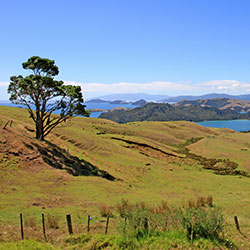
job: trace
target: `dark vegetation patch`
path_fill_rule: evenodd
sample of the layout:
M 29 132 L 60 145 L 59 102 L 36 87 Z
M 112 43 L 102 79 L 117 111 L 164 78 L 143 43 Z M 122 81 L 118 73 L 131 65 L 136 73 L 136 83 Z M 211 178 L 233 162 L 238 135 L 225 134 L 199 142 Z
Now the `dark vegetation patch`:
M 145 143 L 141 143 L 125 139 L 121 138 L 113 137 L 110 138 L 112 139 L 122 141 L 128 144 L 133 146 L 134 144 L 134 146 L 138 146 L 145 149 L 149 149 L 160 153 L 167 156 L 182 158 L 180 156 L 170 153 L 164 151 L 158 148 L 157 148 Z M 149 155 L 148 155 L 146 156 L 151 156 Z
M 109 125 L 108 127 L 104 126 L 95 126 L 94 128 L 99 131 L 96 133 L 97 135 L 110 134 L 114 134 L 128 136 L 132 136 L 137 135 L 134 132 L 130 131 L 126 128 L 120 126 L 112 127 Z
M 250 177 L 250 175 L 245 171 L 237 170 L 238 166 L 238 164 L 228 159 L 224 159 L 208 158 L 192 153 L 190 153 L 190 150 L 185 146 L 189 146 L 193 143 L 197 142 L 203 138 L 204 137 L 200 137 L 194 138 L 192 137 L 184 142 L 176 145 L 174 146 L 177 148 L 176 152 L 181 153 L 186 155 L 186 158 L 189 158 L 197 161 L 202 165 L 204 169 L 214 170 L 215 175 L 216 174 L 223 175 L 239 175 L 243 176 Z
M 71 174 L 75 176 L 96 176 L 104 178 L 108 180 L 112 181 L 116 180 L 116 178 L 105 171 L 100 169 L 89 162 L 86 161 L 70 154 L 63 149 L 54 144 L 47 141 L 46 141 L 44 146 L 34 142 L 32 144 L 39 152 L 41 155 L 44 161 L 45 162 L 52 167 L 59 169 L 65 169 Z
M 181 143 L 175 145 L 176 148 L 177 146 L 177 148 L 176 152 L 178 153 L 187 154 L 189 151 L 190 150 L 185 147 L 188 146 L 201 140 L 202 138 L 203 140 L 203 137 L 199 137 L 195 138 L 193 137 L 191 138 L 186 140 L 185 142 Z

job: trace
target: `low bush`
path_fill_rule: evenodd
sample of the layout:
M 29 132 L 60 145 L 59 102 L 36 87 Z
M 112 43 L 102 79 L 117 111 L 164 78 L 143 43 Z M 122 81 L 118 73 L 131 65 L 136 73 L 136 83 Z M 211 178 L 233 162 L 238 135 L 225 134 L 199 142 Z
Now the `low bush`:
M 188 206 L 182 208 L 176 209 L 168 206 L 166 202 L 162 202 L 160 205 L 152 207 L 148 206 L 144 203 L 132 204 L 124 200 L 117 207 L 121 217 L 120 230 L 123 236 L 121 243 L 122 247 L 129 246 L 134 249 L 137 241 L 141 241 L 153 237 L 158 237 L 167 232 L 183 232 L 186 236 L 187 240 L 192 242 L 199 239 L 204 239 L 212 241 L 223 242 L 223 238 L 224 220 L 223 215 L 220 209 L 214 206 L 212 196 L 206 197 L 198 197 L 196 201 L 189 201 Z
M 106 205 L 101 205 L 99 208 L 100 214 L 102 217 L 106 217 L 108 216 L 113 217 L 113 207 Z
M 208 196 L 207 198 L 202 197 L 198 197 L 196 203 L 193 201 L 189 201 L 188 207 L 180 209 L 179 217 L 181 221 L 183 227 L 186 231 L 188 239 L 192 241 L 198 238 L 203 238 L 213 240 L 221 240 L 224 226 L 224 218 L 222 213 L 220 209 L 213 206 L 212 201 L 212 197 Z

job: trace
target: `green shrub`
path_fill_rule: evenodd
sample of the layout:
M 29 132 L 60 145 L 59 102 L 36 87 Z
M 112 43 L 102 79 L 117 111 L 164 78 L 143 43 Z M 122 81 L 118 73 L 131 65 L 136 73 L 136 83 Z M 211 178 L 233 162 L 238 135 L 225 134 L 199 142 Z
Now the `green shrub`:
M 209 196 L 207 198 L 198 196 L 197 201 L 189 201 L 188 207 L 184 207 L 180 209 L 176 209 L 168 207 L 166 202 L 162 202 L 159 206 L 152 207 L 148 207 L 145 203 L 131 204 L 123 200 L 121 204 L 118 206 L 121 218 L 120 230 L 122 233 L 122 239 L 120 243 L 121 249 L 136 249 L 137 243 L 153 238 L 157 238 L 162 237 L 162 235 L 168 232 L 183 232 L 189 241 L 193 242 L 194 240 L 205 239 L 211 241 L 224 243 L 223 237 L 224 219 L 221 210 L 213 205 L 213 197 Z
M 139 203 L 135 204 L 131 204 L 123 200 L 122 203 L 118 206 L 120 214 L 121 220 L 119 227 L 119 229 L 123 236 L 122 244 L 125 245 L 127 244 L 132 246 L 136 245 L 134 239 L 138 241 L 145 239 L 154 235 L 155 236 L 164 231 L 178 227 L 179 223 L 177 220 L 179 220 L 175 215 L 176 211 L 168 207 L 166 202 L 162 202 L 160 205 L 152 207 L 147 206 L 144 202 Z
M 189 207 L 181 210 L 180 211 L 180 218 L 183 226 L 186 231 L 188 239 L 192 241 L 195 239 L 199 238 L 203 238 L 213 240 L 220 240 L 223 231 L 224 225 L 224 219 L 220 209 L 213 207 Z

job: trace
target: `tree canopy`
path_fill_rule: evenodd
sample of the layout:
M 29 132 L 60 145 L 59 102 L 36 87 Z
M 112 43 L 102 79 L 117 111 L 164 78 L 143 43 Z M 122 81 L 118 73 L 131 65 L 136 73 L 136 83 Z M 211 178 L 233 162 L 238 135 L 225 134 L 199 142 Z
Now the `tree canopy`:
M 10 93 L 10 100 L 16 104 L 21 104 L 25 106 L 36 126 L 36 139 L 42 140 L 58 125 L 74 115 L 88 116 L 89 114 L 85 109 L 84 102 L 80 86 L 65 85 L 63 81 L 58 81 L 53 78 L 59 74 L 59 70 L 54 61 L 46 58 L 41 58 L 38 56 L 33 56 L 21 65 L 27 70 L 31 70 L 33 73 L 25 77 L 21 75 L 10 77 L 10 83 L 8 89 L 8 93 Z M 56 115 L 52 113 L 60 113 Z

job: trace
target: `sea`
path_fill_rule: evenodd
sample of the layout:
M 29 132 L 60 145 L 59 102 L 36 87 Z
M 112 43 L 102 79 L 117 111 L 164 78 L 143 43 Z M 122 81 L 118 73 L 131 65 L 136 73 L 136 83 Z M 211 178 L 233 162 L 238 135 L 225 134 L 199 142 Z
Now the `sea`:
M 112 104 L 108 103 L 104 102 L 106 103 L 84 103 L 85 106 L 86 104 L 86 109 L 94 109 L 109 110 L 114 108 L 121 107 L 132 109 L 138 107 L 138 106 L 130 104 L 132 103 L 124 104 Z M 14 107 L 25 108 L 25 106 L 21 105 L 17 105 L 12 103 L 8 101 L 0 101 L 0 105 L 3 106 L 9 106 Z M 92 112 L 90 115 L 90 117 L 94 118 L 98 118 L 99 116 L 102 112 Z
M 109 110 L 114 108 L 121 107 L 132 109 L 138 107 L 138 106 L 130 104 L 131 103 L 125 104 L 118 104 L 102 103 L 85 103 L 86 107 L 86 109 L 94 109 Z M 102 112 L 92 112 L 90 116 L 90 117 L 97 118 L 98 118 L 101 113 L 104 113 Z
M 239 132 L 244 131 L 249 131 L 250 129 L 250 120 L 213 120 L 215 121 L 210 121 L 196 122 L 196 123 L 205 127 L 224 128 L 228 128 Z M 86 109 L 95 109 L 108 110 L 119 107 L 123 107 L 133 109 L 131 108 L 136 108 L 137 106 L 130 104 L 120 104 L 100 103 L 85 103 L 86 107 Z M 0 105 L 4 106 L 21 107 L 22 109 L 22 106 L 13 104 L 11 102 L 5 101 L 0 101 Z M 99 115 L 103 112 L 92 112 L 90 116 L 90 117 L 95 118 L 99 117 Z
M 196 123 L 205 127 L 223 128 L 228 128 L 239 132 L 244 131 L 249 131 L 250 129 L 250 120 L 213 120 L 215 121 L 210 121 L 196 122 Z

